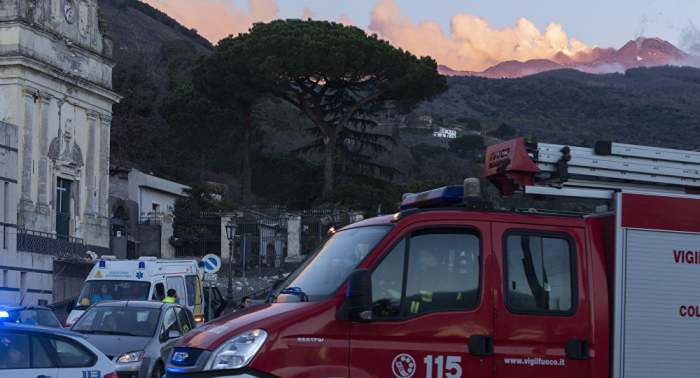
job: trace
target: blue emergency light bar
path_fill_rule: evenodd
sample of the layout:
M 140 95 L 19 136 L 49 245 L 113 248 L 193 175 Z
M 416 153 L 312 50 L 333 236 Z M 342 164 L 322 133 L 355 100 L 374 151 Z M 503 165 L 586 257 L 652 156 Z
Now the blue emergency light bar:
M 441 207 L 463 202 L 464 193 L 463 185 L 452 185 L 408 196 L 402 202 L 400 206 L 401 211 L 415 208 L 424 208 Z
M 0 311 L 0 318 L 9 318 L 9 313 L 6 311 Z
M 106 266 L 106 262 L 104 261 L 100 261 L 99 263 L 99 267 L 100 269 L 104 269 Z
M 145 262 L 139 262 L 138 267 L 138 269 L 145 269 Z

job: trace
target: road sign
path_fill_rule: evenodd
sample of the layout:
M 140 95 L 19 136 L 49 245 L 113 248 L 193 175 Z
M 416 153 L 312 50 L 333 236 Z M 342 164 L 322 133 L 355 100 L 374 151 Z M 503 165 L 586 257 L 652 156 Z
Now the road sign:
M 204 263 L 204 268 L 206 273 L 215 273 L 219 271 L 221 267 L 221 261 L 219 257 L 213 254 L 207 254 L 201 259 Z
M 217 274 L 209 273 L 205 273 L 204 276 L 204 281 L 217 281 L 218 277 Z

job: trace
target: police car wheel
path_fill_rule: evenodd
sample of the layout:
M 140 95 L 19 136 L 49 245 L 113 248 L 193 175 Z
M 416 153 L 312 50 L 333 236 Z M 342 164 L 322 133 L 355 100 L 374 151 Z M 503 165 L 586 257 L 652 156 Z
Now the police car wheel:
M 164 374 L 164 372 L 162 364 L 159 361 L 154 367 L 152 375 L 152 378 L 161 378 Z

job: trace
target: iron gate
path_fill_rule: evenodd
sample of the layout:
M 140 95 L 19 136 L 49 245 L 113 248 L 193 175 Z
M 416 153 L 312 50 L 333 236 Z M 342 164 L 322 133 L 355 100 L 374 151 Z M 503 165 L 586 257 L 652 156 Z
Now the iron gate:
M 239 211 L 233 219 L 238 225 L 235 252 L 237 277 L 241 275 L 262 277 L 281 274 L 283 267 L 284 259 L 287 255 L 287 235 L 286 212 L 284 208 L 274 207 L 270 208 L 256 208 L 249 210 Z M 249 234 L 250 247 L 244 255 L 241 241 L 244 234 Z

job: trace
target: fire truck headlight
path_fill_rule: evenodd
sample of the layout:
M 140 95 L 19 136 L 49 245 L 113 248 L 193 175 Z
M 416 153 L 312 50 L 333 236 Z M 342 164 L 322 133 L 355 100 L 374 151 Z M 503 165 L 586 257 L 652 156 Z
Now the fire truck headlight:
M 204 370 L 237 369 L 248 365 L 264 343 L 268 335 L 266 331 L 261 329 L 255 329 L 237 335 L 231 338 L 216 348 L 205 365 Z

